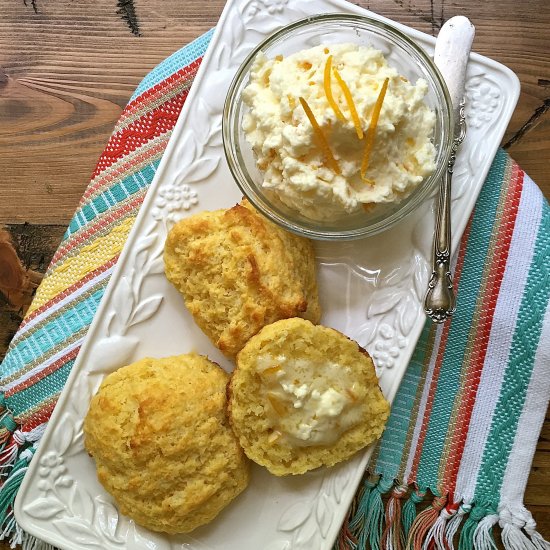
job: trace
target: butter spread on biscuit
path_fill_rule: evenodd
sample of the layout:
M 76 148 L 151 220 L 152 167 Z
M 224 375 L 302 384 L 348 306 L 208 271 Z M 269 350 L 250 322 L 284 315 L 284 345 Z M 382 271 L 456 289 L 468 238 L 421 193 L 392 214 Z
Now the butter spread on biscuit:
M 360 421 L 360 392 L 350 378 L 350 369 L 329 361 L 314 364 L 304 359 L 291 359 L 284 356 L 272 357 L 268 355 L 259 355 L 256 362 L 256 369 L 261 378 L 267 416 L 277 437 L 272 438 L 271 443 L 283 442 L 296 446 L 331 445 L 347 430 Z

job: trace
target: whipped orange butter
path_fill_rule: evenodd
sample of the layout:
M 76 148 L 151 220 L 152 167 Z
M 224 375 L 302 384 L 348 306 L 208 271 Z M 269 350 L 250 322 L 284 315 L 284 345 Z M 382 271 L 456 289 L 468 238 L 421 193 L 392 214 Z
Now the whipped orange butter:
M 271 191 L 286 205 L 313 219 L 333 219 L 343 214 L 357 212 L 364 205 L 397 202 L 406 196 L 435 169 L 435 148 L 432 141 L 436 115 L 423 100 L 429 88 L 422 78 L 413 84 L 391 67 L 379 50 L 350 43 L 316 47 L 298 52 L 287 57 L 279 56 L 269 60 L 261 51 L 253 62 L 249 83 L 243 92 L 243 101 L 249 108 L 243 119 L 243 129 L 256 157 L 258 166 L 263 173 L 263 187 Z
M 352 379 L 351 369 L 339 365 L 328 360 L 314 364 L 305 359 L 294 359 L 281 355 L 275 357 L 268 355 L 260 355 L 257 359 L 257 371 L 261 376 L 267 404 L 266 413 L 274 430 L 272 436 L 273 443 L 280 438 L 296 446 L 331 445 L 347 430 L 361 421 L 361 408 L 356 405 L 359 398 L 364 398 L 363 392 Z

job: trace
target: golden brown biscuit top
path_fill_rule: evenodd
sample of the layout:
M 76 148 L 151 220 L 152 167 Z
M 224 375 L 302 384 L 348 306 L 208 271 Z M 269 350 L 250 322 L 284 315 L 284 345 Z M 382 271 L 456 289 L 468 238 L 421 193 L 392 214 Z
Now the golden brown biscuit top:
M 227 356 L 234 357 L 247 341 L 264 326 L 279 319 L 300 316 L 318 323 L 320 315 L 315 274 L 315 260 L 312 244 L 307 240 L 285 232 L 258 214 L 247 202 L 229 209 L 203 213 L 181 220 L 170 232 L 166 242 L 164 259 L 167 277 L 184 296 L 186 305 L 200 327 Z

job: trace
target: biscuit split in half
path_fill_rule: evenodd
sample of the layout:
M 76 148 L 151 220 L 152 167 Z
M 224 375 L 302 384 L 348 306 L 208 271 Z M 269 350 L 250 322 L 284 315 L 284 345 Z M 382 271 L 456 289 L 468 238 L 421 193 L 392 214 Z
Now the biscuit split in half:
M 348 458 L 381 436 L 388 417 L 390 408 L 379 387 L 373 363 L 368 353 L 355 342 L 333 329 L 313 324 L 306 320 L 295 318 L 277 322 L 265 327 L 247 343 L 237 357 L 237 367 L 232 375 L 229 388 L 229 412 L 231 424 L 247 456 L 276 475 L 299 474 L 321 466 L 331 466 Z
M 246 342 L 264 326 L 284 318 L 302 317 L 316 323 L 321 319 L 317 291 L 314 250 L 310 241 L 284 231 L 257 213 L 247 201 L 241 203 L 229 209 L 201 213 L 182 220 L 173 227 L 166 240 L 164 257 L 166 277 L 183 294 L 186 305 L 200 328 L 225 355 L 233 359 Z

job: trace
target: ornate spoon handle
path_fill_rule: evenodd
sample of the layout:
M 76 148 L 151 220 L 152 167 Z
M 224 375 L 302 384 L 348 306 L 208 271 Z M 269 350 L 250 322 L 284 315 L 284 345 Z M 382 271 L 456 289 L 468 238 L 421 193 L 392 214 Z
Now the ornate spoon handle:
M 440 323 L 449 318 L 455 311 L 456 303 L 450 267 L 451 243 L 451 182 L 457 151 L 465 136 L 464 94 L 467 64 L 475 32 L 473 25 L 466 17 L 456 16 L 447 21 L 441 28 L 436 41 L 434 56 L 434 61 L 446 82 L 454 112 L 453 143 L 447 169 L 440 183 L 432 259 L 432 274 L 429 282 L 424 305 L 425 312 L 433 321 Z
M 432 270 L 424 305 L 426 314 L 436 323 L 440 323 L 451 317 L 456 308 L 456 301 L 450 267 L 451 241 L 451 182 L 457 151 L 465 136 L 466 128 L 464 110 L 464 100 L 460 103 L 459 118 L 459 132 L 453 142 L 447 170 L 444 174 L 440 184 L 435 232 L 433 245 L 432 264 Z

